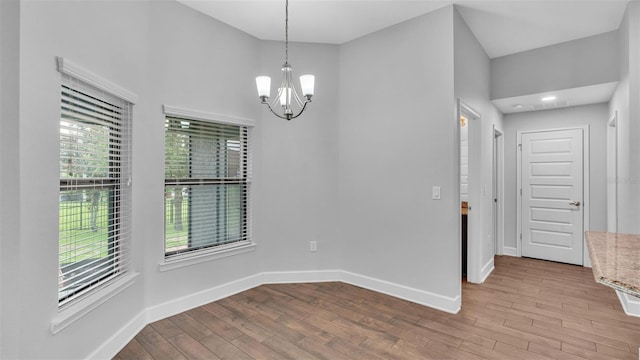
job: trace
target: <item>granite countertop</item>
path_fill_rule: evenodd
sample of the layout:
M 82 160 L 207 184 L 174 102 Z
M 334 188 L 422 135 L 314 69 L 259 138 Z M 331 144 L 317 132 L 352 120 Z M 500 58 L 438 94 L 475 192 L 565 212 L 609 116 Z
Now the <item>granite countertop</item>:
M 634 296 L 640 297 L 640 235 L 587 231 L 585 235 L 595 280 L 600 283 Z

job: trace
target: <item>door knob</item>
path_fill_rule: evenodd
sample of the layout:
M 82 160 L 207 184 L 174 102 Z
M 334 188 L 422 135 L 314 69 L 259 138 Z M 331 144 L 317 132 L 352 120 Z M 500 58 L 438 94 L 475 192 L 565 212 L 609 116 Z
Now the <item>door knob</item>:
M 575 206 L 580 206 L 581 204 L 581 202 L 579 201 L 573 201 L 568 204 Z

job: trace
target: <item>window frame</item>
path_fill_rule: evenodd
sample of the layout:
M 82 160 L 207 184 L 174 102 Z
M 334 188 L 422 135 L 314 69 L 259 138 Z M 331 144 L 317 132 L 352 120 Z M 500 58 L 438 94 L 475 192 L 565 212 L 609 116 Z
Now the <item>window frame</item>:
M 122 220 L 120 216 L 124 214 L 123 207 L 124 198 L 128 195 L 122 180 L 123 166 L 112 166 L 121 161 L 127 156 L 123 154 L 123 144 L 121 140 L 115 140 L 116 127 L 108 126 L 108 170 L 106 176 L 102 177 L 80 178 L 60 178 L 59 192 L 60 196 L 59 204 L 63 202 L 64 193 L 80 191 L 80 194 L 84 195 L 84 191 L 89 190 L 108 193 L 107 198 L 107 244 L 108 252 L 107 256 L 94 261 L 107 263 L 108 271 L 95 278 L 89 277 L 88 281 L 71 290 L 66 290 L 67 294 L 60 296 L 60 285 L 64 290 L 64 285 L 59 283 L 59 307 L 64 307 L 78 298 L 99 288 L 101 283 L 107 283 L 126 272 L 126 259 L 119 253 L 123 251 L 126 240 L 121 235 Z M 75 123 L 90 126 L 99 124 L 92 122 L 85 122 L 75 121 Z M 72 89 L 63 84 L 62 86 L 86 96 L 88 92 Z M 63 265 L 59 263 L 60 277 L 67 274 L 67 271 L 62 271 Z M 114 105 L 102 98 L 100 101 Z M 62 239 L 59 236 L 59 252 Z M 130 121 L 130 117 L 120 120 Z M 69 136 L 69 138 L 77 139 L 77 137 Z M 128 117 L 130 110 L 126 110 Z M 85 206 L 81 202 L 80 207 Z
M 251 184 L 252 180 L 251 171 L 251 137 L 252 129 L 255 124 L 254 120 L 228 116 L 181 108 L 167 105 L 163 105 L 163 112 L 165 116 L 165 122 L 169 118 L 186 121 L 203 122 L 213 124 L 243 127 L 246 132 L 244 139 L 247 143 L 240 147 L 245 149 L 244 157 L 239 158 L 241 162 L 245 161 L 245 176 L 236 180 L 219 180 L 220 184 L 236 183 L 244 186 L 244 208 L 243 215 L 246 235 L 239 240 L 227 243 L 215 244 L 168 253 L 166 249 L 167 238 L 166 229 L 166 224 L 163 238 L 162 259 L 158 266 L 161 271 L 169 270 L 202 262 L 248 252 L 254 250 L 256 246 L 251 235 Z M 214 184 L 211 179 L 187 178 L 180 179 L 177 183 L 186 185 L 193 184 Z M 165 173 L 165 184 L 162 193 L 166 195 L 168 186 L 175 186 L 175 178 L 168 180 Z M 166 222 L 166 204 L 163 211 L 163 217 Z M 167 145 L 165 139 L 165 155 Z
M 60 176 L 60 195 L 65 191 L 82 189 L 88 186 L 105 183 L 104 190 L 110 191 L 109 199 L 117 203 L 118 210 L 113 212 L 109 209 L 107 238 L 110 256 L 99 259 L 107 259 L 107 263 L 114 261 L 109 271 L 98 278 L 87 277 L 89 282 L 66 296 L 60 292 L 62 271 L 59 266 L 58 276 L 58 309 L 62 313 L 53 320 L 51 330 L 55 334 L 89 311 L 132 284 L 137 274 L 131 272 L 126 250 L 130 242 L 130 230 L 131 194 L 130 190 L 131 180 L 131 156 L 133 107 L 138 98 L 135 94 L 84 68 L 62 57 L 56 57 L 58 69 L 61 75 L 61 92 L 66 88 L 83 95 L 92 97 L 112 106 L 117 105 L 111 103 L 114 99 L 126 106 L 125 114 L 120 118 L 119 135 L 114 135 L 112 127 L 108 126 L 108 169 L 106 177 L 86 178 L 66 178 Z M 88 127 L 98 125 L 93 121 L 77 121 L 78 125 L 85 123 Z M 58 236 L 58 263 L 60 267 L 60 250 L 61 238 Z M 118 247 L 118 256 L 111 253 L 114 245 Z M 118 215 L 116 223 L 112 217 L 113 213 Z M 61 129 L 63 116 L 60 112 L 60 127 Z M 60 151 L 57 159 L 62 159 L 62 152 Z M 61 109 L 64 101 L 61 93 Z M 119 162 L 115 167 L 116 157 Z

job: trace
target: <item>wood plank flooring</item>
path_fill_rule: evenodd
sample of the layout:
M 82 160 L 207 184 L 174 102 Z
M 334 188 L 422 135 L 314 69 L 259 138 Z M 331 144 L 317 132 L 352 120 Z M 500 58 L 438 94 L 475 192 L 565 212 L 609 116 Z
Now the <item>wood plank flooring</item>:
M 270 359 L 462 359 L 639 359 L 640 335 L 640 319 L 625 315 L 613 290 L 594 282 L 591 269 L 526 258 L 496 257 L 496 268 L 484 284 L 463 283 L 461 311 L 456 316 L 344 283 L 319 283 L 264 285 L 148 325 L 116 356 L 116 360 L 139 359 L 231 359 L 235 360 Z

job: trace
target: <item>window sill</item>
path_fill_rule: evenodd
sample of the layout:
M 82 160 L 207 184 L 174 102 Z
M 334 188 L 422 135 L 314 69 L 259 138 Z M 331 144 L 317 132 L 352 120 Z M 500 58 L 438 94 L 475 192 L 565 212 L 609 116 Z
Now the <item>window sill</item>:
M 129 273 L 115 280 L 110 284 L 88 296 L 60 310 L 59 314 L 55 316 L 51 323 L 51 332 L 55 335 L 99 306 L 123 291 L 134 283 L 139 273 Z
M 255 250 L 256 244 L 252 242 L 248 243 L 232 244 L 219 248 L 211 249 L 178 255 L 167 260 L 166 259 L 158 264 L 158 269 L 162 272 L 176 269 L 204 262 L 228 257 L 250 252 Z

